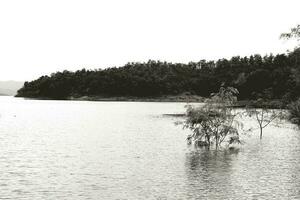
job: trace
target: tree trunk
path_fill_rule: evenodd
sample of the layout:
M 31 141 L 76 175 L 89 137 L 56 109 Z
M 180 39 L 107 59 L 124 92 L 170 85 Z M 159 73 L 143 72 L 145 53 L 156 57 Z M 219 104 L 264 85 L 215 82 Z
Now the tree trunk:
M 263 133 L 262 129 L 264 128 L 260 127 L 260 139 L 262 139 L 262 131 Z
M 210 149 L 210 137 L 208 136 L 206 136 L 206 139 L 208 144 L 207 148 Z

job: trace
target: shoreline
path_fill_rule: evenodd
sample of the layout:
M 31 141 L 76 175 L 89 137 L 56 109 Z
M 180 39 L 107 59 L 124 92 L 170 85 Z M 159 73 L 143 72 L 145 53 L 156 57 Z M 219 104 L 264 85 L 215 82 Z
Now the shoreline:
M 123 96 L 119 97 L 109 97 L 91 96 L 73 97 L 67 98 L 67 100 L 82 101 L 116 101 L 135 102 L 191 102 L 195 103 L 197 102 L 201 103 L 205 101 L 205 98 L 195 95 L 187 96 L 177 95 L 171 96 L 173 95 L 166 95 L 168 96 L 150 97 L 130 97 L 132 96 L 127 97 Z
M 124 96 L 113 96 L 109 97 L 105 96 L 84 96 L 76 97 L 72 96 L 64 98 L 59 98 L 39 97 L 28 97 L 16 96 L 14 97 L 21 98 L 35 100 L 56 100 L 77 101 L 114 101 L 135 102 L 185 102 L 190 103 L 188 102 L 195 103 L 203 103 L 206 99 L 206 98 L 196 95 L 167 95 L 163 96 L 149 97 L 144 97 Z
M 54 100 L 77 101 L 98 101 L 107 102 L 111 101 L 122 102 L 169 102 L 200 103 L 204 103 L 207 98 L 196 95 L 164 95 L 166 96 L 146 97 L 123 96 L 82 96 L 78 97 L 72 96 L 65 98 L 60 98 L 38 97 L 24 97 L 16 96 L 14 97 L 34 100 Z M 238 101 L 236 105 L 235 105 L 231 107 L 238 108 L 243 108 L 250 107 L 261 108 L 263 107 L 271 109 L 279 109 L 286 108 L 286 105 L 279 99 L 275 99 L 264 102 L 263 105 L 259 104 L 257 101 L 253 100 L 242 100 Z

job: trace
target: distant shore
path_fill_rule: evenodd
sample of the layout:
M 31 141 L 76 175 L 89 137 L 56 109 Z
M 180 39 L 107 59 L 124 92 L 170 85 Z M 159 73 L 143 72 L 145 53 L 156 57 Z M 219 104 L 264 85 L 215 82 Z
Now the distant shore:
M 73 97 L 67 98 L 67 100 L 84 101 L 118 101 L 139 102 L 173 102 L 200 103 L 204 103 L 207 98 L 195 95 L 165 95 L 167 96 L 151 97 L 107 97 L 93 96 Z M 259 108 L 264 107 L 272 109 L 275 109 L 284 108 L 285 106 L 282 101 L 275 99 L 273 100 L 266 101 L 262 104 L 256 102 L 258 101 L 252 100 L 244 100 L 238 101 L 236 105 L 232 107 L 239 108 L 252 107 Z
M 136 102 L 175 102 L 198 103 L 204 103 L 207 98 L 196 95 L 188 95 L 183 94 L 179 95 L 167 95 L 151 97 L 146 97 L 124 96 L 73 96 L 61 99 L 45 97 L 22 97 L 26 99 L 41 100 L 59 100 L 82 101 L 113 101 Z M 265 101 L 262 105 L 256 101 L 254 100 L 242 100 L 238 101 L 236 105 L 232 106 L 236 108 L 255 107 L 255 108 L 266 107 L 272 109 L 286 108 L 285 107 L 287 106 L 279 99 L 275 99 L 273 100 Z
M 165 96 L 148 97 L 144 97 L 124 96 L 114 96 L 110 97 L 104 96 L 87 96 L 75 97 L 71 97 L 67 98 L 67 100 L 84 101 L 123 101 L 142 102 L 204 102 L 206 98 L 200 96 L 194 95 L 163 95 Z
M 47 100 L 61 100 L 82 101 L 116 101 L 137 102 L 191 102 L 195 103 L 196 102 L 200 103 L 204 102 L 206 98 L 196 95 L 162 95 L 164 96 L 145 97 L 125 96 L 73 96 L 60 99 L 55 98 L 43 97 L 22 97 L 26 99 Z

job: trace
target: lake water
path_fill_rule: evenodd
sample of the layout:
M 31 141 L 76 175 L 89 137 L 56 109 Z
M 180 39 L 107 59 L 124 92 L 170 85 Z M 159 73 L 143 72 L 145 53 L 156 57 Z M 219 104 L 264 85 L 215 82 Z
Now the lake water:
M 241 147 L 240 151 L 221 151 L 217 152 L 197 149 L 186 145 L 186 135 L 190 132 L 173 123 L 181 119 L 162 115 L 164 114 L 183 113 L 185 103 L 158 103 L 116 102 L 52 101 L 26 100 L 9 97 L 0 97 L 0 199 L 111 199 L 300 199 L 300 133 L 291 125 L 285 123 L 283 128 L 269 127 L 264 130 L 263 140 L 259 141 L 259 130 L 254 131 L 251 137 L 244 136 L 246 144 Z

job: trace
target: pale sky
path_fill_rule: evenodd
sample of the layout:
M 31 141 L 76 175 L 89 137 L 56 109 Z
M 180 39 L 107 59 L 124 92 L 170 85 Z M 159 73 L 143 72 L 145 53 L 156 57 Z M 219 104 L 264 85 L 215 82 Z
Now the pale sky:
M 47 0 L 0 0 L 0 80 L 33 80 L 40 76 L 65 69 L 73 71 L 84 67 L 88 69 L 122 66 L 128 62 L 154 60 L 159 60 L 173 62 L 184 62 L 224 58 L 229 58 L 236 55 L 247 56 L 253 54 L 285 53 L 287 49 L 292 49 L 295 43 L 279 40 L 279 35 L 300 23 L 300 0 L 294 0 L 141 0 Z

